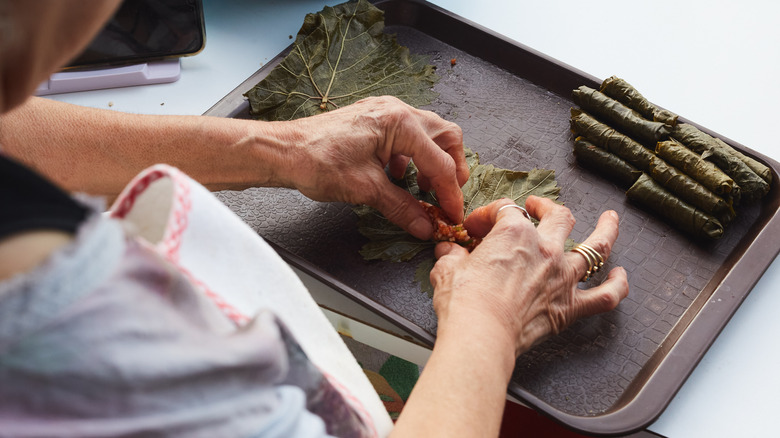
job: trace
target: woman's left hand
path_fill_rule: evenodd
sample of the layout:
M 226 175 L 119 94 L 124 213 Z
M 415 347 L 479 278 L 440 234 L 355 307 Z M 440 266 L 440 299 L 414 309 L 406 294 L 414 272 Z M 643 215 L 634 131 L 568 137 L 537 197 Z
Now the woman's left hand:
M 430 275 L 434 288 L 434 306 L 439 317 L 439 330 L 446 330 L 449 324 L 473 324 L 477 321 L 495 326 L 496 331 L 506 333 L 507 340 L 513 342 L 516 354 L 521 354 L 545 336 L 558 333 L 577 319 L 613 309 L 629 293 L 626 272 L 620 266 L 613 269 L 602 284 L 586 289 L 577 286 L 589 267 L 588 259 L 576 252 L 564 252 L 564 243 L 574 226 L 574 218 L 569 209 L 544 198 L 530 196 L 524 205 L 530 215 L 540 220 L 537 227 L 517 208 L 500 208 L 514 203 L 510 200 L 502 199 L 476 210 L 466 218 L 464 225 L 472 236 L 485 236 L 480 245 L 470 253 L 458 245 L 446 241 L 436 246 L 437 262 Z M 596 250 L 606 260 L 618 235 L 618 216 L 614 211 L 603 213 L 593 233 L 583 242 Z
M 401 178 L 409 161 L 413 160 L 418 169 L 418 184 L 424 190 L 435 190 L 440 204 L 449 217 L 456 222 L 463 221 L 463 197 L 460 187 L 468 180 L 469 172 L 465 159 L 461 129 L 456 124 L 446 121 L 432 112 L 415 109 L 396 98 L 385 96 L 368 98 L 331 112 L 287 122 L 280 122 L 292 138 L 290 143 L 299 145 L 285 160 L 286 174 L 281 176 L 287 186 L 294 187 L 310 198 L 321 201 L 338 201 L 367 204 L 377 209 L 386 217 L 420 239 L 431 239 L 433 229 L 429 216 L 411 194 L 392 183 L 385 172 L 386 164 L 394 177 Z

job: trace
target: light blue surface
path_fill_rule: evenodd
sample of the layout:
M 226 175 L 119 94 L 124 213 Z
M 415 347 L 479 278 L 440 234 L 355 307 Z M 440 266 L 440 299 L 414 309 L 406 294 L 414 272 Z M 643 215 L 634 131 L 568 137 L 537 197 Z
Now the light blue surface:
M 628 2 L 617 0 L 577 2 L 554 0 L 533 3 L 509 0 L 437 0 L 432 2 L 601 79 L 615 74 L 627 79 L 652 101 L 743 145 L 780 161 L 778 134 L 780 59 L 780 2 L 764 1 L 727 2 L 717 1 L 684 1 Z M 774 422 L 780 402 L 780 352 L 776 338 L 780 333 L 780 262 L 775 261 L 748 297 L 664 413 L 649 430 L 672 438 L 707 437 L 757 437 L 778 436 Z M 304 15 L 340 1 L 292 0 L 287 1 L 205 0 L 207 33 L 207 46 L 201 54 L 182 60 L 182 77 L 177 83 L 60 95 L 56 99 L 90 106 L 149 114 L 201 114 L 289 44 L 299 27 Z
M 222 1 L 204 0 L 204 11 L 206 26 L 206 46 L 198 55 L 181 59 L 181 78 L 174 83 L 81 92 L 47 96 L 54 99 L 82 105 L 135 113 L 154 114 L 202 114 L 291 43 L 289 36 L 295 36 L 306 13 L 319 10 L 326 4 L 338 4 L 340 1 L 304 0 L 228 0 Z

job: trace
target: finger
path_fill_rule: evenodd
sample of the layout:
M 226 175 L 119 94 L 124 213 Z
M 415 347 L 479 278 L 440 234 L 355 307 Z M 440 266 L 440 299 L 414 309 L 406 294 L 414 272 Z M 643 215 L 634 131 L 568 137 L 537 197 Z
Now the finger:
M 595 287 L 584 290 L 577 290 L 578 306 L 576 318 L 581 318 L 609 311 L 615 308 L 629 293 L 629 288 L 626 270 L 621 267 L 616 267 L 610 271 L 606 280 L 601 284 Z
M 435 190 L 439 204 L 450 219 L 457 223 L 463 222 L 463 195 L 458 182 L 456 172 L 456 165 L 452 157 L 439 148 L 429 137 L 420 136 L 416 138 L 417 143 L 416 147 L 401 148 L 398 152 L 410 156 L 418 169 L 418 183 L 421 189 L 426 191 Z
M 447 255 L 456 254 L 467 255 L 469 251 L 462 246 L 453 242 L 445 242 L 439 242 L 435 247 L 434 254 L 437 259 L 439 259 Z
M 464 148 L 462 141 L 462 136 L 458 135 L 457 140 L 451 140 L 448 135 L 442 135 L 442 136 L 434 138 L 434 141 L 448 154 L 453 158 L 456 166 L 456 176 L 459 186 L 462 187 L 467 181 L 470 175 L 470 171 L 466 160 Z
M 529 196 L 524 203 L 527 210 L 531 215 L 539 220 L 537 230 L 541 236 L 545 236 L 546 239 L 563 244 L 571 232 L 575 223 L 575 219 L 570 210 L 562 205 L 557 204 L 550 199 L 534 196 Z
M 420 171 L 420 176 L 417 180 L 421 183 L 420 187 L 427 191 L 434 190 L 440 205 L 450 219 L 455 223 L 461 223 L 464 218 L 464 211 L 463 194 L 458 183 L 454 169 L 454 164 L 449 155 L 443 154 L 429 160 L 423 158 L 415 159 L 415 163 Z M 443 153 L 440 149 L 439 153 Z
M 613 211 L 607 211 L 602 213 L 593 232 L 582 242 L 597 251 L 603 258 L 606 261 L 617 238 L 619 233 L 619 216 Z M 582 274 L 577 278 L 582 278 L 590 266 L 588 261 L 584 255 L 571 251 L 566 256 L 571 260 L 571 264 L 574 268 L 576 272 Z
M 463 197 L 460 187 L 468 178 L 468 170 L 463 151 L 462 132 L 458 126 L 450 122 L 445 121 L 430 111 L 414 110 L 416 117 L 412 118 L 404 118 L 399 121 L 403 124 L 408 124 L 400 132 L 409 134 L 411 138 L 399 138 L 394 143 L 394 152 L 410 156 L 419 170 L 421 187 L 428 190 L 432 189 L 436 191 L 439 204 L 445 212 L 454 222 L 459 223 L 463 221 Z
M 441 242 L 436 245 L 435 252 L 437 261 L 430 273 L 430 277 L 431 283 L 435 290 L 440 290 L 439 286 L 443 286 L 444 284 L 452 281 L 453 273 L 462 262 L 464 257 L 468 257 L 469 253 L 466 249 L 452 242 Z
M 547 213 L 558 205 L 550 199 L 531 195 L 526 198 L 524 205 L 528 212 L 535 218 L 540 219 Z
M 410 161 L 410 158 L 406 156 L 397 154 L 391 156 L 389 163 L 389 169 L 391 176 L 397 179 L 402 179 L 404 176 L 407 168 Z
M 430 180 L 427 176 L 420 172 L 418 172 L 417 177 L 417 182 L 419 189 L 426 192 L 430 192 L 432 188 L 432 185 Z
M 426 131 L 436 144 L 445 152 L 452 157 L 456 167 L 456 175 L 459 186 L 461 186 L 469 179 L 469 169 L 466 161 L 464 148 L 462 131 L 458 125 L 443 119 L 433 112 L 418 109 L 418 114 L 423 119 L 422 123 Z
M 502 207 L 516 204 L 511 199 L 503 198 L 492 202 L 488 205 L 476 208 L 464 221 L 464 226 L 471 236 L 481 238 L 486 236 L 499 220 L 506 218 L 513 221 L 521 221 L 530 224 L 532 223 L 524 216 L 521 210 L 514 208 L 510 208 L 501 210 Z
M 378 210 L 389 220 L 419 239 L 424 240 L 430 240 L 433 235 L 433 226 L 429 215 L 416 199 L 408 192 L 393 184 L 389 180 L 383 173 L 381 179 L 380 186 L 377 190 L 378 195 L 372 200 L 367 203 Z
M 472 237 L 482 238 L 486 236 L 492 228 L 494 215 L 489 207 L 490 206 L 482 206 L 473 210 L 464 220 L 464 227 Z

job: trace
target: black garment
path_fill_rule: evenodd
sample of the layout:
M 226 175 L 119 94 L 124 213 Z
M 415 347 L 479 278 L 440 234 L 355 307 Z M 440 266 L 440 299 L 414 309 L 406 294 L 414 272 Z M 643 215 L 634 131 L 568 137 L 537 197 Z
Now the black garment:
M 68 194 L 38 174 L 12 159 L 0 153 L 0 239 L 17 232 L 39 229 L 53 229 L 74 233 L 78 226 L 85 218 L 88 211 L 86 207 L 80 204 Z

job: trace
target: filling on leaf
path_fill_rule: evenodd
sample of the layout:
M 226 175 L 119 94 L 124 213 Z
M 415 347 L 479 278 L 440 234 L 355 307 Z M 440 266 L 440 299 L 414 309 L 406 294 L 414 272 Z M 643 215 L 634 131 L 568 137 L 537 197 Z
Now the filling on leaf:
M 446 241 L 457 243 L 471 251 L 480 243 L 481 239 L 470 237 L 467 231 L 462 224 L 454 224 L 448 217 L 440 207 L 431 204 L 423 201 L 419 201 L 430 217 L 434 228 L 433 240 L 437 242 Z

